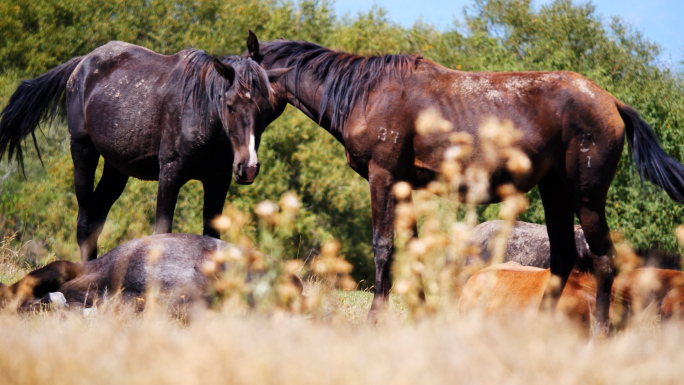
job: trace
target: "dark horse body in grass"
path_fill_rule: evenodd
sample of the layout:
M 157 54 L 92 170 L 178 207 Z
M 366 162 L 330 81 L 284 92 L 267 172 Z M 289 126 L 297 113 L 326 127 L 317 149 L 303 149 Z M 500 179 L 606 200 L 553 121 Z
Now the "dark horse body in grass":
M 611 258 L 614 252 L 605 215 L 606 196 L 622 152 L 626 133 L 638 170 L 677 201 L 684 204 L 684 167 L 665 154 L 651 128 L 641 119 L 636 111 L 579 74 L 568 72 L 471 73 L 451 70 L 428 60 L 408 55 L 392 55 L 365 57 L 334 51 L 308 42 L 276 41 L 260 45 L 252 33 L 247 41 L 249 55 L 268 70 L 294 66 L 294 70 L 279 81 L 280 103 L 288 102 L 319 124 L 344 145 L 349 165 L 370 183 L 374 255 L 376 267 L 374 298 L 370 314 L 386 302 L 390 286 L 389 275 L 393 252 L 393 230 L 395 199 L 391 192 L 393 184 L 403 180 L 418 188 L 432 181 L 438 173 L 446 151 L 451 145 L 447 133 L 417 135 L 416 120 L 423 111 L 431 107 L 452 125 L 454 132 L 467 132 L 478 142 L 478 126 L 489 117 L 510 120 L 524 135 L 515 145 L 531 159 L 531 171 L 523 178 L 513 179 L 504 167 L 494 173 L 489 197 L 481 203 L 497 202 L 496 187 L 500 184 L 513 182 L 518 190 L 525 192 L 538 184 L 544 206 L 551 251 L 551 271 L 565 282 L 577 259 L 573 228 L 574 214 L 579 218 L 594 259 L 594 274 L 598 280 L 597 301 L 597 319 L 603 331 L 607 326 L 610 292 L 614 274 Z M 476 152 L 464 161 L 464 167 L 482 161 Z
M 182 295 L 190 300 L 206 294 L 209 280 L 201 271 L 201 264 L 210 259 L 218 252 L 226 252 L 234 246 L 211 237 L 189 234 L 158 234 L 127 242 L 111 250 L 99 258 L 83 263 L 58 260 L 31 272 L 26 276 L 12 285 L 0 285 L 0 302 L 10 303 L 15 299 L 20 306 L 32 305 L 36 300 L 51 301 L 44 296 L 54 292 L 61 292 L 69 305 L 92 306 L 94 301 L 120 291 L 123 301 L 134 300 L 138 297 L 144 297 L 150 282 L 156 282 L 159 286 L 160 292 L 167 293 L 172 296 L 171 301 L 179 301 Z M 155 262 L 151 263 L 149 257 L 156 253 Z
M 93 306 L 97 300 L 105 299 L 113 294 L 120 295 L 124 301 L 136 303 L 136 299 L 143 298 L 152 285 L 157 285 L 160 293 L 164 295 L 170 304 L 188 303 L 197 300 L 209 303 L 211 283 L 218 278 L 214 275 L 208 276 L 202 273 L 202 266 L 205 262 L 218 260 L 217 255 L 236 252 L 243 256 L 262 254 L 258 251 L 242 248 L 211 237 L 192 234 L 158 234 L 127 242 L 111 250 L 99 258 L 83 263 L 59 260 L 33 271 L 12 285 L 4 285 L 0 283 L 0 308 L 4 304 L 15 305 L 23 308 L 29 307 L 39 301 L 44 303 L 53 301 L 56 297 L 50 293 L 62 293 L 67 305 L 74 306 Z M 292 274 L 289 278 L 301 295 L 302 283 L 298 276 Z M 216 274 L 225 271 L 228 266 L 225 262 L 216 265 Z
M 216 59 L 200 50 L 188 49 L 169 56 L 158 54 L 141 47 L 121 42 L 111 42 L 84 56 L 75 58 L 35 79 L 22 82 L 1 114 L 0 127 L 0 158 L 8 149 L 8 159 L 14 154 L 23 168 L 22 139 L 31 134 L 35 142 L 35 130 L 41 120 L 53 119 L 60 108 L 66 110 L 74 172 L 74 184 L 79 207 L 77 226 L 77 239 L 83 261 L 96 258 L 98 237 L 111 207 L 123 191 L 130 176 L 146 180 L 159 180 L 155 233 L 171 233 L 174 208 L 180 188 L 191 179 L 201 180 L 204 188 L 204 234 L 219 237 L 210 222 L 222 209 L 233 172 L 238 183 L 249 184 L 256 178 L 259 167 L 256 151 L 264 128 L 283 111 L 274 110 L 271 81 L 275 81 L 284 70 L 266 72 L 252 60 L 235 57 Z M 103 175 L 94 191 L 95 172 L 100 155 L 105 159 Z

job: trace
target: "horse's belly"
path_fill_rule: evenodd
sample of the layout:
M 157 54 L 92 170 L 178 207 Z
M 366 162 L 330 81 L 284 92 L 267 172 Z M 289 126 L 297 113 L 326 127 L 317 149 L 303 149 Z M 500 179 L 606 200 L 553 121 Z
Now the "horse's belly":
M 133 117 L 128 117 L 120 112 L 116 113 L 105 114 L 88 119 L 86 128 L 89 137 L 99 154 L 111 165 L 124 174 L 146 180 L 158 180 L 159 168 L 159 147 L 161 132 L 158 124 Z
M 126 175 L 145 180 L 158 180 L 159 172 L 159 145 L 144 135 L 137 136 L 133 133 L 128 135 L 124 135 L 117 133 L 118 135 L 109 135 L 105 138 L 114 139 L 111 141 L 103 140 L 99 138 L 93 142 L 97 150 L 107 163 Z M 129 142 L 128 146 L 123 144 Z

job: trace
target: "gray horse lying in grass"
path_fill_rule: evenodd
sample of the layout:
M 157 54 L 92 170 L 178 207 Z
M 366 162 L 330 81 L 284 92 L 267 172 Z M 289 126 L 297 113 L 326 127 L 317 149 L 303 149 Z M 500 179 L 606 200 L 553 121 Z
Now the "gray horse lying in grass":
M 237 253 L 246 256 L 259 252 L 244 249 L 210 237 L 188 234 L 159 234 L 127 242 L 113 249 L 101 257 L 84 263 L 78 263 L 60 260 L 33 271 L 13 285 L 0 285 L 0 304 L 14 302 L 17 306 L 25 307 L 40 303 L 55 302 L 78 307 L 91 307 L 96 299 L 103 299 L 119 293 L 124 302 L 142 303 L 151 282 L 156 285 L 169 303 L 174 304 L 185 303 L 200 299 L 208 301 L 212 274 L 205 275 L 202 271 L 202 265 L 219 253 Z M 293 275 L 292 282 L 301 290 L 301 280 Z

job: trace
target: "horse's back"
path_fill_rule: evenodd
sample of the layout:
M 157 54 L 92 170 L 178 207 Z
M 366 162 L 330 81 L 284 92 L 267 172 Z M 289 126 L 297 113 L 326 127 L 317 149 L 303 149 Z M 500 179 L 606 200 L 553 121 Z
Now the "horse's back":
M 528 191 L 537 184 L 550 172 L 565 172 L 564 165 L 570 162 L 574 168 L 582 166 L 587 167 L 592 171 L 600 166 L 599 159 L 594 153 L 590 166 L 586 161 L 586 157 L 568 159 L 568 153 L 579 152 L 579 143 L 588 148 L 587 143 L 596 144 L 597 154 L 610 150 L 611 154 L 621 151 L 624 138 L 624 124 L 617 108 L 617 100 L 609 93 L 582 75 L 568 71 L 548 72 L 461 72 L 441 68 L 434 74 L 429 71 L 419 71 L 411 86 L 420 101 L 412 119 L 404 119 L 413 124 L 426 109 L 426 105 L 437 110 L 440 116 L 448 122 L 452 132 L 462 132 L 470 134 L 477 141 L 488 119 L 497 119 L 503 126 L 509 124 L 521 133 L 521 138 L 516 140 L 515 147 L 525 153 L 532 163 L 530 171 L 513 179 L 508 177 L 504 168 L 494 170 L 492 184 L 497 185 L 511 182 L 521 191 Z M 420 135 L 414 141 L 415 164 L 425 169 L 437 171 L 447 148 L 452 144 L 441 135 Z M 470 157 L 467 161 L 473 165 L 480 161 L 475 157 Z M 498 201 L 498 197 L 490 196 L 483 203 Z
M 538 309 L 542 301 L 544 293 L 550 278 L 550 270 L 527 266 L 523 266 L 516 262 L 508 262 L 503 264 L 494 265 L 481 270 L 469 278 L 464 287 L 459 302 L 459 310 L 462 314 L 479 308 L 486 313 L 502 313 L 506 314 L 529 310 L 534 310 Z
M 86 264 L 86 274 L 65 284 L 60 288 L 69 302 L 81 302 L 89 296 L 93 297 L 93 291 L 101 295 L 120 290 L 125 299 L 143 296 L 151 283 L 158 285 L 162 292 L 172 294 L 182 294 L 188 297 L 206 294 L 207 277 L 201 273 L 201 265 L 216 253 L 227 250 L 231 245 L 214 238 L 199 235 L 171 233 L 154 235 L 127 242 L 113 249 L 101 257 Z
M 147 180 L 157 179 L 159 170 L 159 152 L 163 126 L 169 129 L 180 121 L 179 79 L 184 59 L 182 53 L 170 56 L 162 55 L 145 48 L 131 44 L 115 41 L 101 46 L 85 56 L 68 81 L 67 97 L 69 129 L 72 140 L 94 145 L 98 153 L 124 174 Z

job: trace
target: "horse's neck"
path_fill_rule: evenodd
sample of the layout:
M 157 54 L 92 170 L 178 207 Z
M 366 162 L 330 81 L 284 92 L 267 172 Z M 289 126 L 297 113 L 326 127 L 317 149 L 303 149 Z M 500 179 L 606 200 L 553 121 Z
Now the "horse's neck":
M 288 102 L 301 111 L 319 125 L 339 139 L 338 135 L 342 128 L 332 130 L 330 113 L 327 110 L 321 111 L 321 105 L 320 107 L 323 84 L 307 74 L 302 74 L 299 80 L 300 87 L 295 87 L 294 76 L 290 76 L 286 84 Z

